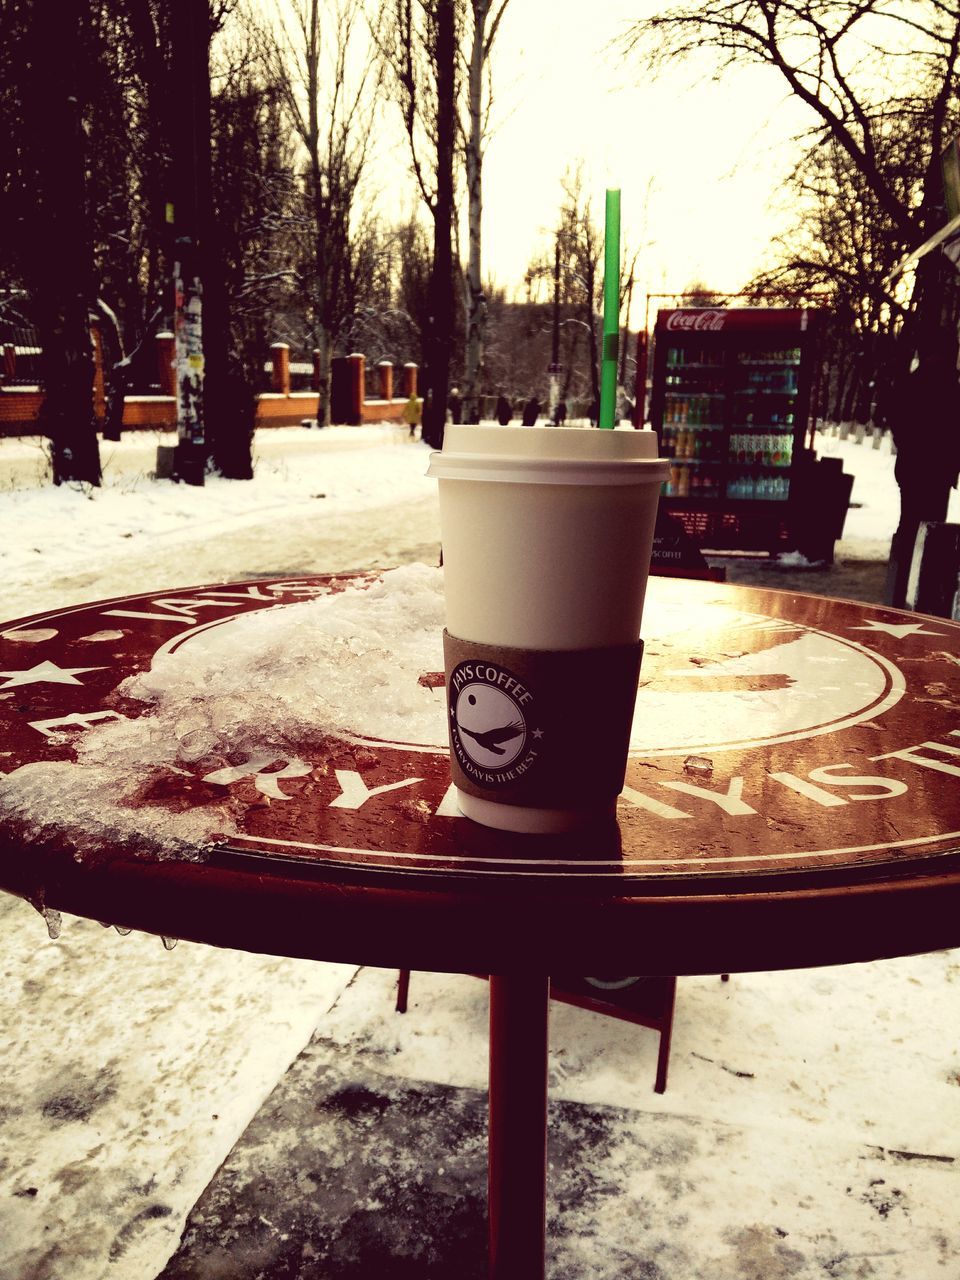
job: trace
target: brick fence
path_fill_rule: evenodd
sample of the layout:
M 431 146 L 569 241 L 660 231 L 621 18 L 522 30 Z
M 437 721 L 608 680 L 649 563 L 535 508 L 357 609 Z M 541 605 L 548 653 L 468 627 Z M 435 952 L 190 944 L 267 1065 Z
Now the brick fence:
M 365 356 L 354 354 L 332 360 L 331 410 L 335 424 L 360 425 L 367 422 L 402 421 L 402 410 L 408 396 L 417 392 L 417 365 L 408 363 L 401 368 L 401 397 L 394 398 L 394 370 L 391 361 L 380 361 L 377 366 L 380 398 L 366 398 Z M 271 348 L 271 390 L 257 396 L 256 425 L 264 427 L 295 425 L 316 417 L 318 405 L 319 353 L 313 355 L 312 391 L 291 391 L 290 348 L 284 343 L 274 343 Z M 160 395 L 126 395 L 124 403 L 123 426 L 126 430 L 176 428 L 174 334 L 165 332 L 155 335 L 156 363 Z M 34 433 L 43 395 L 40 387 L 8 385 L 16 376 L 16 351 L 12 344 L 6 344 L 0 366 L 0 435 L 22 435 Z M 95 360 L 93 403 L 98 422 L 105 418 L 105 394 L 101 338 L 95 325 L 92 329 Z

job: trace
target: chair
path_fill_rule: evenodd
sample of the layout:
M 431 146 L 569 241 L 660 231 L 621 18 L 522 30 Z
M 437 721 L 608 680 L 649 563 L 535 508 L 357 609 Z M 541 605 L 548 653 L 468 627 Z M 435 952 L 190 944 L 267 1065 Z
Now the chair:
M 660 1036 L 654 1092 L 665 1093 L 670 1052 L 677 979 L 674 975 L 609 978 L 583 977 L 562 975 L 551 978 L 550 991 L 551 997 L 572 1005 L 617 1018 L 657 1031 Z M 402 969 L 398 975 L 396 1011 L 402 1013 L 407 1011 L 410 976 L 410 970 Z M 721 981 L 729 981 L 729 974 L 721 974 Z

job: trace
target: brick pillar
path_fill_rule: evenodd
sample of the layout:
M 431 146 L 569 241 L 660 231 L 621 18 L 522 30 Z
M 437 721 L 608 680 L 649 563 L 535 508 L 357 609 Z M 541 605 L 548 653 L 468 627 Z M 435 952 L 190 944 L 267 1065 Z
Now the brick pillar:
M 290 395 L 289 344 L 278 342 L 271 344 L 270 348 L 272 363 L 272 391 L 286 396 Z
M 389 401 L 393 399 L 393 366 L 391 361 L 383 360 L 378 363 L 378 369 L 380 392 L 381 399 Z
M 413 395 L 417 395 L 417 389 L 418 367 L 415 363 L 409 362 L 403 366 L 403 394 L 406 399 Z
M 94 367 L 93 393 L 94 413 L 96 419 L 99 423 L 103 422 L 106 416 L 106 404 L 103 365 L 103 350 L 102 339 L 98 322 L 91 319 L 90 326 L 91 342 L 93 347 Z
M 13 381 L 16 375 L 16 349 L 14 343 L 4 343 L 3 350 L 2 380 L 9 382 Z
M 352 425 L 357 425 L 363 423 L 363 406 L 365 398 L 365 358 L 363 354 L 353 353 L 347 357 L 349 372 L 349 405 L 347 422 Z
M 155 338 L 158 380 L 161 395 L 176 397 L 175 344 L 175 335 L 171 332 L 165 331 L 157 334 Z

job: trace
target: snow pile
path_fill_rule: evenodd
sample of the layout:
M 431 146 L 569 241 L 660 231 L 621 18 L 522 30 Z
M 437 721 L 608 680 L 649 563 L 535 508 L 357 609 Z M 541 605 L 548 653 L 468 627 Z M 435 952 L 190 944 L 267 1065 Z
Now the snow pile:
M 810 560 L 802 552 L 794 550 L 778 554 L 776 558 L 777 568 L 794 569 L 805 569 L 822 567 L 826 563 L 822 560 Z
M 120 692 L 152 704 L 151 722 L 157 734 L 155 759 L 191 763 L 225 750 L 291 749 L 334 732 L 365 734 L 390 741 L 436 737 L 436 696 L 419 678 L 442 669 L 443 588 L 441 570 L 418 563 L 399 568 L 368 586 L 365 580 L 313 600 L 234 617 L 227 626 L 208 629 L 171 654 L 157 656 L 150 670 L 125 681 Z M 124 734 L 138 723 L 111 725 L 99 732 L 98 755 L 110 750 L 119 764 L 129 749 Z
M 260 768 L 281 764 L 291 776 L 306 776 L 312 769 L 296 755 L 331 734 L 363 733 L 388 740 L 436 739 L 441 696 L 419 677 L 442 669 L 443 592 L 441 570 L 418 564 L 402 568 L 368 586 L 365 579 L 312 600 L 239 616 L 156 659 L 151 669 L 122 683 L 120 693 L 149 705 L 149 712 L 137 718 L 111 721 L 88 731 L 77 746 L 77 761 L 32 763 L 0 778 L 0 811 L 34 842 L 52 839 L 65 830 L 82 857 L 120 838 L 155 856 L 197 856 L 196 851 L 235 832 L 236 800 L 222 789 L 233 768 L 256 759 Z M 196 780 L 193 786 L 182 782 L 183 774 Z

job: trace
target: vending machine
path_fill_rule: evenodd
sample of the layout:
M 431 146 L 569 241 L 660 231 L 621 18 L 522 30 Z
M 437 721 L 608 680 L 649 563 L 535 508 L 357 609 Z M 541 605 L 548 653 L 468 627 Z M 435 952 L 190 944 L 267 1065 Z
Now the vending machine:
M 759 308 L 687 308 L 659 311 L 655 328 L 651 420 L 660 440 L 660 455 L 670 461 L 670 474 L 661 496 L 661 508 L 675 518 L 699 546 L 718 549 L 777 550 L 792 542 L 795 529 L 809 520 L 809 485 L 805 480 L 811 456 L 805 445 L 816 364 L 815 354 L 821 313 L 807 309 Z

